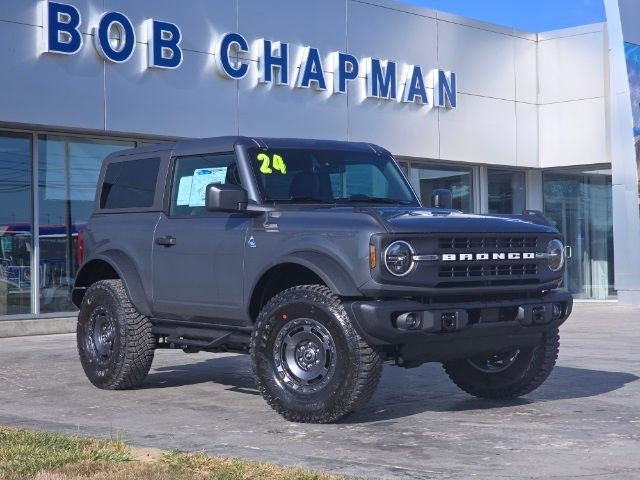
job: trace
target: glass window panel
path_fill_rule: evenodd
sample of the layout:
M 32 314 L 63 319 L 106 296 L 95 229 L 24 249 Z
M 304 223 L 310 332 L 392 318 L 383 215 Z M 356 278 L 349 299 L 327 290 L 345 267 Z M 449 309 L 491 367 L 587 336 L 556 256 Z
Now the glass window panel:
M 70 300 L 70 292 L 78 265 L 76 250 L 78 230 L 81 230 L 91 215 L 98 178 L 103 159 L 112 152 L 135 146 L 133 142 L 47 135 L 41 135 L 38 142 L 39 182 L 38 196 L 39 200 L 40 262 L 41 281 L 40 298 L 41 312 L 58 312 L 76 310 Z
M 189 216 L 204 216 L 210 213 L 205 209 L 205 186 L 212 183 L 240 185 L 239 175 L 235 155 L 229 154 L 197 156 L 177 158 L 175 164 L 172 188 L 170 215 L 178 217 Z
M 408 168 L 408 163 L 403 161 L 398 161 L 398 164 L 401 169 L 405 175 L 406 176 L 408 177 L 409 173 Z
M 567 169 L 544 172 L 543 176 L 545 213 L 556 225 L 564 237 L 566 245 L 570 247 L 571 257 L 567 259 L 564 283 L 564 287 L 578 298 L 605 299 L 615 297 L 612 212 L 612 184 L 611 169 Z
M 152 159 L 142 159 L 112 163 L 107 167 L 101 193 L 100 208 L 110 209 L 151 207 L 153 205 L 160 161 L 159 157 Z
M 32 173 L 31 135 L 15 135 L 2 133 L 0 137 L 0 315 L 31 313 L 31 263 L 32 241 L 31 177 Z
M 254 149 L 249 151 L 249 157 L 258 159 L 254 166 L 265 201 L 282 202 L 286 201 L 340 203 L 360 202 L 389 203 L 398 203 L 416 204 L 415 199 L 391 156 L 345 150 L 325 149 L 309 149 L 283 148 L 275 151 Z M 274 162 L 277 157 L 284 163 L 284 170 L 279 170 Z
M 488 213 L 497 214 L 521 214 L 525 209 L 525 173 L 521 171 L 511 170 L 488 169 Z
M 452 191 L 453 199 L 453 208 L 470 214 L 474 210 L 473 193 L 473 168 L 469 167 L 420 165 L 412 163 L 410 171 L 410 180 L 415 190 L 419 193 L 423 205 L 427 207 L 431 206 L 431 195 L 434 189 L 448 189 Z

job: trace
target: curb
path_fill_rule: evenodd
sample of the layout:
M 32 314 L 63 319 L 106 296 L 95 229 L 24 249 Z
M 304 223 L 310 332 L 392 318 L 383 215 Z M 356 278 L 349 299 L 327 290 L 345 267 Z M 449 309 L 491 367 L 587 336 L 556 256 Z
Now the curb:
M 72 333 L 76 331 L 77 317 L 66 317 L 64 318 L 48 318 L 20 320 L 8 320 L 0 321 L 0 338 L 27 336 Z

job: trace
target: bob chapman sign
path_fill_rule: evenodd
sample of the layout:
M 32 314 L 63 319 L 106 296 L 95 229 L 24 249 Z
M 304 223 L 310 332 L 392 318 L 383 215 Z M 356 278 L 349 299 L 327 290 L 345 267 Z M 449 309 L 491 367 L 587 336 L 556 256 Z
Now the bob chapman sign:
M 302 54 L 292 70 L 289 43 L 264 39 L 257 40 L 251 48 L 246 37 L 238 33 L 229 32 L 216 39 L 214 54 L 216 69 L 225 78 L 235 80 L 243 79 L 256 64 L 239 59 L 237 54 L 247 54 L 253 47 L 258 58 L 258 82 L 276 85 L 292 85 L 296 88 L 314 89 L 322 91 L 330 88 L 336 94 L 346 94 L 349 83 L 365 76 L 367 97 L 444 108 L 457 108 L 457 80 L 455 72 L 439 70 L 424 71 L 420 65 L 406 65 L 400 74 L 397 62 L 385 59 L 371 58 L 359 59 L 347 52 L 332 52 L 333 85 L 328 85 L 319 49 L 307 46 L 302 49 Z M 83 38 L 79 30 L 82 20 L 79 10 L 74 5 L 48 1 L 44 2 L 44 46 L 46 53 L 70 55 L 78 53 L 83 46 Z M 107 61 L 114 63 L 124 63 L 131 58 L 136 47 L 135 29 L 129 18 L 121 12 L 111 11 L 104 13 L 93 30 L 94 47 L 99 55 Z M 169 22 L 149 19 L 147 23 L 148 68 L 178 69 L 184 59 L 181 46 L 182 32 L 177 25 Z

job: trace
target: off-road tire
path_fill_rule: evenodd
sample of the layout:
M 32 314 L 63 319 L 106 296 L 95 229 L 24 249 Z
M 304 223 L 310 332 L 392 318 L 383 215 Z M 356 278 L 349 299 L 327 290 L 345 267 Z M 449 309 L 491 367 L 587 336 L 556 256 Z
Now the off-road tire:
M 133 389 L 140 386 L 149 372 L 153 359 L 156 339 L 151 330 L 152 326 L 150 320 L 139 312 L 132 304 L 121 280 L 102 280 L 91 285 L 84 296 L 79 312 L 77 328 L 77 344 L 81 363 L 86 375 L 93 385 L 102 389 L 113 390 Z M 113 330 L 112 342 L 101 343 L 103 350 L 108 343 L 112 345 L 110 354 L 102 355 L 96 350 L 95 325 L 99 316 L 103 325 L 106 321 Z
M 251 341 L 251 358 L 253 374 L 257 385 L 266 402 L 277 412 L 289 421 L 308 423 L 330 423 L 336 421 L 365 404 L 373 394 L 379 382 L 382 370 L 382 361 L 377 351 L 368 345 L 355 330 L 339 298 L 323 285 L 307 285 L 290 288 L 276 295 L 263 307 L 257 319 Z M 278 372 L 276 355 L 274 348 L 280 334 L 300 322 L 304 318 L 317 322 L 329 332 L 335 346 L 335 365 L 332 376 L 327 376 L 326 385 L 316 392 L 298 392 L 285 382 L 283 372 Z
M 444 368 L 449 377 L 460 389 L 476 397 L 495 400 L 510 400 L 528 394 L 540 386 L 547 379 L 554 367 L 558 356 L 559 348 L 559 333 L 557 327 L 545 334 L 538 344 L 530 347 L 522 347 L 512 365 L 502 371 L 489 373 L 483 372 L 477 369 L 466 359 L 445 363 Z

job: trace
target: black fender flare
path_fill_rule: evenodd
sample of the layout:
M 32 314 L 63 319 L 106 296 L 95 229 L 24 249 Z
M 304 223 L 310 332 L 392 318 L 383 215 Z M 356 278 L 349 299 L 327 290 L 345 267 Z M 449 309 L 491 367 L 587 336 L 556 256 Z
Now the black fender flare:
M 83 274 L 93 261 L 98 260 L 102 261 L 110 265 L 114 269 L 118 276 L 122 281 L 132 303 L 139 312 L 146 316 L 151 316 L 151 307 L 149 299 L 144 288 L 142 280 L 137 268 L 129 256 L 121 250 L 107 250 L 95 255 L 81 267 L 76 276 L 76 281 L 74 286 L 74 290 L 87 286 L 78 285 L 78 280 L 81 279 Z

